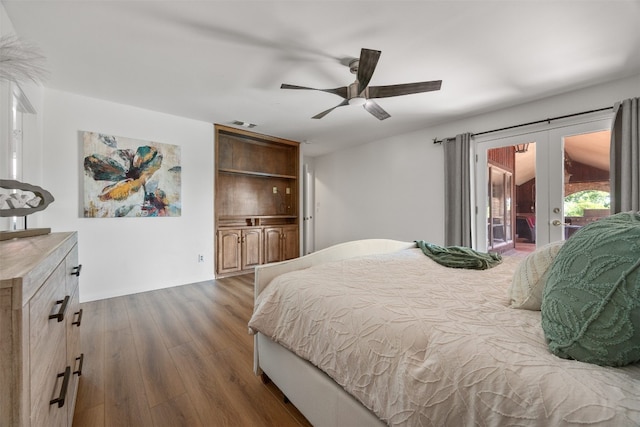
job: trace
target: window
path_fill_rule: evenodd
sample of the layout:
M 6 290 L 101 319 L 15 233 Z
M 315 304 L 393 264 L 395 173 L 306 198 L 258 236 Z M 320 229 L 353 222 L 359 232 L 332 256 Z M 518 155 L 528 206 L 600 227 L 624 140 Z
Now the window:
M 11 102 L 9 114 L 10 134 L 9 133 L 8 153 L 7 157 L 9 164 L 3 166 L 8 168 L 8 179 L 22 181 L 23 177 L 23 160 L 24 114 L 35 114 L 35 111 L 19 86 L 13 84 L 11 88 Z M 22 217 L 11 217 L 9 220 L 8 229 L 13 230 L 26 228 L 25 219 Z

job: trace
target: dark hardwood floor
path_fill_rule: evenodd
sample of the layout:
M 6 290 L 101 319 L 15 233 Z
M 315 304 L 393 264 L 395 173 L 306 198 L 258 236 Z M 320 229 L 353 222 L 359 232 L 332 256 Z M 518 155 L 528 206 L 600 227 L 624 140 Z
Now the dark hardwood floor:
M 77 427 L 126 426 L 171 426 L 310 426 L 291 403 L 284 403 L 284 395 L 272 384 L 265 385 L 253 373 L 253 337 L 248 334 L 247 324 L 253 309 L 253 275 L 245 275 L 86 303 L 82 304 L 83 312 L 81 336 L 85 360 L 80 381 L 73 426 Z

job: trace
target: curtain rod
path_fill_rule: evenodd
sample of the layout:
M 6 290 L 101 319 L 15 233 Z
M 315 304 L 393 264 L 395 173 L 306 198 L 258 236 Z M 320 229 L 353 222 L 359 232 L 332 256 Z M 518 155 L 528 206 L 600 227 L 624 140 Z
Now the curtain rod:
M 506 127 L 485 131 L 471 135 L 476 136 L 507 130 L 546 122 L 549 123 L 552 121 L 566 118 L 598 112 L 615 108 L 611 106 L 592 110 L 560 116 L 545 119 Z M 444 140 L 454 139 L 454 137 L 440 139 L 434 138 L 433 143 L 436 144 L 442 143 Z

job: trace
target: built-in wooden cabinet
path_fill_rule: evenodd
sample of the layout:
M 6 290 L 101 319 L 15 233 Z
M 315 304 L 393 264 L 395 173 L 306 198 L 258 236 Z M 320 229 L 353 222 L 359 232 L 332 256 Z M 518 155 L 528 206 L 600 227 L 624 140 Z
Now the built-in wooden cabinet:
M 253 268 L 258 265 L 262 264 L 262 255 L 263 227 L 233 228 L 221 227 L 217 233 L 217 273 L 221 275 L 225 274 L 235 273 Z
M 76 233 L 53 233 L 47 235 L 16 239 L 0 242 L 0 350 L 0 426 L 68 426 L 72 424 L 79 377 L 82 369 L 83 357 L 80 347 L 80 328 L 82 317 L 79 301 L 78 278 L 81 268 L 78 262 L 77 238 Z
M 257 265 L 299 257 L 299 142 L 264 135 L 220 125 L 215 125 L 216 163 L 215 187 L 216 277 L 249 272 Z
M 216 270 L 219 275 L 237 272 L 241 270 L 241 230 L 232 228 L 222 228 L 217 231 L 217 240 L 216 249 L 217 255 Z
M 244 270 L 250 269 L 263 263 L 263 253 L 262 249 L 263 241 L 263 230 L 259 227 L 253 227 L 251 228 L 243 229 L 241 235 L 241 269 Z
M 264 227 L 264 238 L 265 242 L 264 247 L 264 251 L 265 263 L 277 262 L 298 257 L 299 252 L 298 229 L 294 226 L 284 226 L 280 227 Z

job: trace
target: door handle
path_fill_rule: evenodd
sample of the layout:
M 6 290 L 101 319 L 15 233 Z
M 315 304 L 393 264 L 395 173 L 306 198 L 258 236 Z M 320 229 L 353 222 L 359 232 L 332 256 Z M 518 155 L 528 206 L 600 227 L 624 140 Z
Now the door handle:
M 556 219 L 552 221 L 552 225 L 557 226 L 566 226 L 570 224 L 562 222 L 561 221 Z

